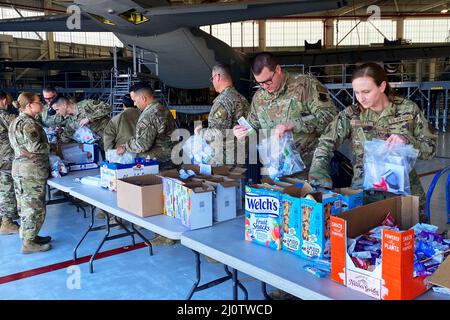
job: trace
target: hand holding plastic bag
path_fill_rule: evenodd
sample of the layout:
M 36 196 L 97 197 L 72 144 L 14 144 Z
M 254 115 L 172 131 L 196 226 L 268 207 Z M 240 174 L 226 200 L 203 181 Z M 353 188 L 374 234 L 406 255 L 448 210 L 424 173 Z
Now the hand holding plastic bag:
M 392 144 L 388 146 L 385 140 L 372 139 L 374 140 L 364 142 L 364 179 L 363 188 L 366 190 L 376 190 L 388 192 L 401 195 L 411 195 L 409 173 L 414 166 L 418 155 L 418 150 L 414 149 L 412 145 L 406 144 Z
M 87 143 L 91 144 L 94 143 L 99 140 L 99 137 L 89 128 L 84 126 L 77 129 L 75 133 L 73 134 L 72 138 L 79 143 Z
M 128 164 L 134 164 L 135 162 L 136 155 L 135 153 L 131 153 L 126 151 L 123 155 L 118 155 L 115 149 L 111 149 L 106 151 L 106 160 L 111 163 Z
M 297 150 L 293 141 L 292 132 L 288 131 L 279 139 L 273 135 L 270 137 L 262 140 L 262 141 L 258 146 L 259 155 L 263 164 L 267 167 L 269 176 L 273 179 L 282 176 L 286 176 L 303 171 L 305 167 L 300 154 Z
M 194 135 L 187 139 L 187 140 L 183 146 L 183 150 L 188 156 L 192 164 L 208 164 L 211 159 L 213 158 L 214 154 L 214 150 L 208 144 L 204 138 L 200 135 Z

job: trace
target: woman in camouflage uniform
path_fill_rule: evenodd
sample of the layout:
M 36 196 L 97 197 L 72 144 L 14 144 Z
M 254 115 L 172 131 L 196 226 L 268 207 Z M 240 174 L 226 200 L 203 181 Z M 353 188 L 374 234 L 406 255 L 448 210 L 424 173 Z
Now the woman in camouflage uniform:
M 399 143 L 406 144 L 412 144 L 419 152 L 419 158 L 426 160 L 433 158 L 436 151 L 437 136 L 430 131 L 428 122 L 416 104 L 410 100 L 396 95 L 390 86 L 385 72 L 377 63 L 365 63 L 355 70 L 352 77 L 352 86 L 358 103 L 348 107 L 339 113 L 320 138 L 318 146 L 314 153 L 312 164 L 309 174 L 310 183 L 317 186 L 326 187 L 331 187 L 331 180 L 328 166 L 334 150 L 347 139 L 351 139 L 354 154 L 356 158 L 354 164 L 354 176 L 352 182 L 352 188 L 362 188 L 364 177 L 363 165 L 364 145 L 364 140 L 370 140 L 375 138 L 385 140 L 387 144 Z M 410 172 L 411 193 L 420 197 L 420 210 L 423 214 L 425 206 L 425 194 L 415 169 Z M 383 192 L 365 191 L 365 203 L 381 200 L 392 195 Z
M 49 250 L 51 247 L 49 243 L 52 238 L 37 236 L 46 215 L 45 193 L 46 183 L 49 171 L 49 146 L 45 132 L 36 117 L 42 110 L 42 105 L 39 98 L 35 93 L 23 92 L 18 97 L 17 102 L 20 109 L 20 114 L 11 124 L 9 130 L 9 137 L 11 145 L 14 151 L 14 158 L 12 166 L 12 173 L 16 197 L 21 219 L 20 233 L 22 240 L 22 253 L 29 253 Z

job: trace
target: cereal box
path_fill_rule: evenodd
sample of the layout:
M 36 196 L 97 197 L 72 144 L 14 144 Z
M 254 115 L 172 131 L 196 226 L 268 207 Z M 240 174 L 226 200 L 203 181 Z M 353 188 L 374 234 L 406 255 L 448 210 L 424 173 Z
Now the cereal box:
M 272 187 L 268 185 L 254 185 L 245 187 L 245 240 L 254 242 L 254 243 L 278 250 L 282 248 L 281 240 L 282 226 L 282 219 L 280 215 L 280 206 L 281 190 L 275 187 Z

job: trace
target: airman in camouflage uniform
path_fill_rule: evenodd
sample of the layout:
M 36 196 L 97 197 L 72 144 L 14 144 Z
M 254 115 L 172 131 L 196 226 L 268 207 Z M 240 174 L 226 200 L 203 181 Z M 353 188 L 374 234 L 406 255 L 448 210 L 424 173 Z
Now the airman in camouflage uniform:
M 38 233 L 44 221 L 46 213 L 45 198 L 46 183 L 49 171 L 49 146 L 45 132 L 41 124 L 35 117 L 38 113 L 32 114 L 27 112 L 32 109 L 36 110 L 38 105 L 40 110 L 43 110 L 38 96 L 28 93 L 22 93 L 18 98 L 21 108 L 21 113 L 11 124 L 9 128 L 9 137 L 11 145 L 14 151 L 14 158 L 12 166 L 12 173 L 16 197 L 21 219 L 20 233 L 22 240 L 22 252 L 26 253 L 49 250 L 51 247 L 47 242 L 51 240 L 49 239 L 44 243 L 39 243 L 39 238 Z M 22 95 L 27 97 L 25 103 Z
M 0 92 L 0 234 L 11 234 L 19 232 L 19 227 L 13 220 L 19 219 L 17 212 L 17 206 L 15 197 L 13 180 L 11 173 L 12 163 L 14 156 L 14 152 L 10 144 L 8 134 L 9 125 L 16 117 L 8 112 L 7 113 L 6 96 L 5 92 Z
M 57 95 L 56 89 L 52 87 L 48 87 L 43 90 L 43 98 L 46 103 L 43 107 L 43 111 L 37 116 L 39 121 L 41 121 L 44 127 L 64 127 L 64 117 L 58 114 L 55 114 L 54 115 L 54 111 L 50 105 L 52 101 Z M 48 114 L 52 112 L 53 114 Z
M 426 160 L 433 158 L 436 151 L 437 136 L 431 132 L 427 121 L 418 107 L 414 102 L 395 95 L 380 114 L 368 108 L 363 108 L 359 103 L 348 107 L 339 113 L 335 119 L 327 128 L 319 140 L 319 144 L 315 152 L 309 175 L 309 180 L 311 184 L 324 187 L 331 187 L 331 180 L 328 166 L 334 150 L 346 139 L 351 139 L 355 158 L 352 188 L 362 188 L 364 177 L 363 165 L 364 145 L 365 140 L 379 139 L 386 140 L 392 135 L 398 135 L 404 138 L 407 143 L 412 144 L 419 152 L 419 158 Z M 425 205 L 425 193 L 416 172 L 413 168 L 409 175 L 412 194 L 420 197 L 420 208 L 423 212 Z M 384 193 L 366 192 L 365 203 L 377 201 L 389 196 Z
M 135 106 L 134 108 L 134 103 L 129 96 L 130 95 L 125 95 L 123 99 L 124 110 L 119 114 L 113 117 L 109 122 L 105 128 L 104 133 L 103 140 L 105 151 L 116 148 L 117 146 L 125 144 L 130 138 L 134 136 L 137 122 L 140 116 L 140 112 Z
M 214 100 L 208 118 L 208 128 L 202 131 L 204 139 L 209 142 L 210 146 L 215 150 L 223 150 L 222 154 L 217 154 L 210 160 L 210 164 L 215 164 L 220 165 L 224 163 L 229 164 L 233 164 L 234 146 L 234 137 L 231 131 L 226 129 L 232 129 L 237 124 L 237 120 L 241 117 L 246 117 L 249 111 L 249 104 L 246 98 L 239 93 L 234 87 L 229 66 L 220 64 L 213 67 L 211 80 L 215 90 L 219 94 Z
M 161 104 L 154 98 L 154 94 L 151 88 L 144 87 L 135 91 L 133 97 L 136 106 L 141 110 L 141 114 L 136 125 L 136 131 L 134 136 L 123 145 L 118 146 L 116 150 L 119 155 L 127 151 L 132 153 L 136 153 L 138 157 L 157 159 L 162 166 L 165 161 L 167 164 L 170 162 L 173 143 L 170 136 L 176 127 L 175 121 L 169 109 Z
M 307 170 L 310 166 L 313 154 L 318 142 L 321 133 L 332 120 L 337 113 L 337 110 L 332 101 L 326 88 L 315 78 L 311 75 L 295 74 L 284 72 L 284 79 L 279 90 L 273 93 L 263 89 L 259 89 L 254 95 L 247 120 L 254 129 L 274 129 L 277 125 L 289 122 L 293 122 L 293 138 L 298 151 L 299 151 Z
M 61 97 L 54 102 L 53 107 L 60 115 L 65 116 L 65 125 L 64 130 L 61 136 L 61 142 L 70 142 L 74 133 L 75 133 L 77 129 L 84 125 L 88 127 L 100 138 L 98 142 L 100 149 L 103 150 L 103 135 L 104 129 L 110 120 L 110 116 L 109 115 L 112 111 L 111 107 L 106 103 L 98 100 L 83 100 L 75 104 L 65 97 Z

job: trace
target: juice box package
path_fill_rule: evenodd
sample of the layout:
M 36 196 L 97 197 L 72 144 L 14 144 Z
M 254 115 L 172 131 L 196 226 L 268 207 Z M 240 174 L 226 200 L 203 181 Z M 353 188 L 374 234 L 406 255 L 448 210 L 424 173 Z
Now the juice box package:
M 254 185 L 245 187 L 245 240 L 253 242 L 257 244 L 279 250 L 282 248 L 282 218 L 280 214 L 280 202 L 282 189 L 268 185 Z

